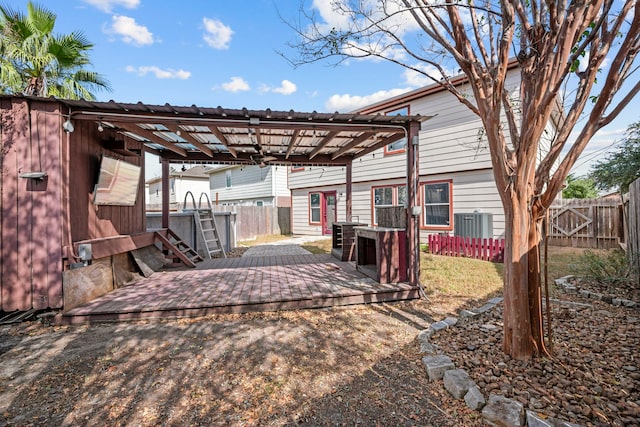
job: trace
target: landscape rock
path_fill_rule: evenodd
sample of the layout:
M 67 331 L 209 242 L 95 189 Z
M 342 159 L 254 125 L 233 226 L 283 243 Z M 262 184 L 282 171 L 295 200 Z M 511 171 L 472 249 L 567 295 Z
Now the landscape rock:
M 444 321 L 447 325 L 451 327 L 451 326 L 455 326 L 457 324 L 458 320 L 456 317 L 448 317 L 444 319 Z
M 519 402 L 496 394 L 491 394 L 487 404 L 482 411 L 482 415 L 484 419 L 489 425 L 499 427 L 520 427 L 524 425 L 525 417 L 523 405 Z
M 526 411 L 526 416 L 527 426 L 530 427 L 556 427 L 548 421 L 539 417 L 537 414 L 531 411 Z
M 462 399 L 467 393 L 472 386 L 476 386 L 474 382 L 466 371 L 462 369 L 453 369 L 445 372 L 443 378 L 444 387 L 455 399 Z
M 425 356 L 422 360 L 427 372 L 430 381 L 435 381 L 443 378 L 446 371 L 456 368 L 450 357 L 443 355 L 437 355 L 435 356 Z
M 474 385 L 469 388 L 467 393 L 465 394 L 464 398 L 466 405 L 470 408 L 474 410 L 480 410 L 485 406 L 486 402 L 485 398 L 478 386 Z
M 471 318 L 479 315 L 478 313 L 468 310 L 464 309 L 460 311 L 459 315 L 463 318 Z
M 448 328 L 449 326 L 446 322 L 442 321 L 437 322 L 433 323 L 430 325 L 430 329 L 431 329 L 435 332 Z
M 490 310 L 495 307 L 495 304 L 488 303 L 478 308 L 473 310 L 475 312 L 479 314 L 482 314 Z

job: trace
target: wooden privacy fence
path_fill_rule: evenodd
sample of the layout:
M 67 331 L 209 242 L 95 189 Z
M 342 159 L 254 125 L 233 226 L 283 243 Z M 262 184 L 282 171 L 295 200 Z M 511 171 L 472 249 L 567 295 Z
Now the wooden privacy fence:
M 625 203 L 627 223 L 626 231 L 627 235 L 627 250 L 632 262 L 636 268 L 636 282 L 640 284 L 640 179 L 636 179 L 629 187 L 629 193 L 625 197 Z
M 291 234 L 291 208 L 287 207 L 265 206 L 231 206 L 213 205 L 214 212 L 235 212 L 237 224 L 237 241 L 254 239 L 258 236 L 267 235 L 276 235 L 280 234 L 285 235 Z
M 460 257 L 465 257 L 496 262 L 504 263 L 504 255 L 505 239 L 499 239 L 473 238 L 456 236 L 436 235 L 429 235 L 428 240 L 429 252 L 433 254 Z
M 556 246 L 566 246 L 578 248 L 610 249 L 619 248 L 624 239 L 624 231 L 623 208 L 619 197 L 591 199 L 570 199 L 559 201 L 549 208 L 548 244 Z

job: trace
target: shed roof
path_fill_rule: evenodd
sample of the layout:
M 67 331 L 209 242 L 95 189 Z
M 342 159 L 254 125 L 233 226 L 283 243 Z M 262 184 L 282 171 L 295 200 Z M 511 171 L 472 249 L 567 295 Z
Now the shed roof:
M 95 122 L 96 126 L 113 137 L 114 143 L 129 138 L 142 142 L 147 150 L 171 161 L 180 162 L 245 164 L 341 165 L 405 137 L 406 131 L 412 122 L 420 124 L 430 116 L 388 116 L 381 114 L 297 112 L 293 110 L 284 111 L 212 108 L 194 106 L 150 105 L 139 102 L 134 104 L 77 100 L 56 100 L 67 107 L 70 120 L 86 120 Z

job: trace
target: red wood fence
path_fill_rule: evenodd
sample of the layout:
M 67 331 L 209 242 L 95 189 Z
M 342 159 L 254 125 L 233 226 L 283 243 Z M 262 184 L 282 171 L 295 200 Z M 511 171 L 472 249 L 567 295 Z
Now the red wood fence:
M 504 263 L 504 251 L 505 243 L 504 239 L 468 238 L 457 236 L 429 235 L 428 237 L 429 253 L 448 256 L 465 257 L 496 262 Z

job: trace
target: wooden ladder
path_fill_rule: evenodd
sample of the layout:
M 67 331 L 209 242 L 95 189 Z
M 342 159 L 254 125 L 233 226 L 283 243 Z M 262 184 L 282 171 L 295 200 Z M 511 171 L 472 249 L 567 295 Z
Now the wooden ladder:
M 203 261 L 203 258 L 192 248 L 187 244 L 171 229 L 164 229 L 159 231 L 155 232 L 155 238 L 160 241 L 164 248 L 185 265 L 189 267 L 196 267 L 195 263 L 198 262 Z
M 183 207 L 183 212 L 186 205 L 187 199 L 190 194 L 194 207 L 193 212 L 197 230 L 200 234 L 205 246 L 205 255 L 210 259 L 214 256 L 220 255 L 223 259 L 227 257 L 220 238 L 217 227 L 214 214 L 210 200 L 207 194 L 203 192 L 200 196 L 197 207 L 192 193 L 189 190 L 185 195 L 185 199 Z M 202 196 L 206 197 L 207 208 L 202 208 Z

